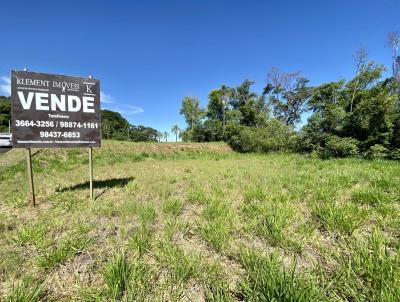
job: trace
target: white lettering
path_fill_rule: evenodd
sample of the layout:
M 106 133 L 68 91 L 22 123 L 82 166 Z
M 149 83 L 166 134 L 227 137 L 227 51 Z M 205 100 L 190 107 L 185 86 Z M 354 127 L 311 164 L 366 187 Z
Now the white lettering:
M 91 86 L 92 85 L 86 85 L 87 91 L 85 92 L 89 93 L 92 93 Z
M 56 111 L 58 106 L 60 111 L 66 111 L 66 108 L 65 95 L 61 95 L 59 99 L 56 94 L 51 94 L 51 109 L 52 111 Z
M 34 95 L 34 93 L 33 92 L 29 92 L 28 95 L 28 99 L 25 99 L 24 93 L 20 91 L 18 91 L 18 95 L 23 108 L 23 109 L 27 110 L 30 109 Z
M 49 110 L 48 101 L 48 94 L 46 93 L 36 93 L 36 110 L 42 110 L 47 111 Z
M 17 91 L 19 99 L 24 110 L 30 110 L 32 106 L 32 102 L 35 101 L 35 109 L 39 111 L 46 111 L 77 112 L 81 110 L 85 113 L 95 113 L 94 105 L 95 99 L 91 96 L 83 96 L 82 101 L 79 96 L 60 94 L 62 95 L 44 93 L 36 92 L 29 92 L 25 94 L 21 91 Z
M 68 95 L 68 111 L 71 112 L 78 112 L 81 108 L 81 102 L 78 96 Z M 75 106 L 74 104 L 75 101 Z
M 89 97 L 83 96 L 83 112 L 92 113 L 94 113 L 94 99 L 93 97 Z

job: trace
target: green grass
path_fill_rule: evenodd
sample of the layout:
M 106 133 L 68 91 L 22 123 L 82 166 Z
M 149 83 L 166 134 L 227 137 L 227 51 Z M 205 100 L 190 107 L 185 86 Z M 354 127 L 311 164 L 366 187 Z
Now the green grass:
M 198 226 L 200 235 L 203 239 L 209 243 L 212 247 L 218 251 L 221 251 L 228 248 L 231 242 L 234 232 L 234 214 L 229 205 L 228 204 L 217 199 L 211 199 L 207 205 L 202 214 L 202 219 Z
M 123 295 L 128 286 L 129 280 L 132 273 L 132 269 L 128 262 L 124 253 L 120 253 L 115 255 L 113 260 L 107 265 L 103 274 L 104 280 L 107 286 L 108 292 L 110 296 L 115 300 L 119 300 Z
M 183 207 L 183 202 L 176 198 L 170 198 L 166 200 L 163 205 L 163 212 L 166 214 L 173 216 L 178 216 L 182 213 Z
M 244 279 L 240 285 L 240 291 L 245 301 L 260 301 L 303 302 L 323 301 L 327 300 L 322 290 L 315 284 L 307 280 L 305 276 L 302 276 L 297 273 L 295 263 L 290 268 L 284 268 L 282 264 L 277 258 L 275 254 L 271 254 L 267 256 L 262 255 L 262 253 L 248 250 L 243 250 L 240 255 L 240 260 L 246 270 L 246 274 Z
M 338 232 L 345 235 L 351 236 L 355 231 L 361 227 L 365 220 L 367 212 L 359 206 L 352 204 L 338 205 L 327 202 L 328 203 L 319 204 L 313 209 L 313 213 L 316 219 L 319 223 L 320 227 L 323 231 L 327 230 L 331 232 Z
M 61 241 L 59 245 L 54 245 L 44 249 L 42 253 L 38 260 L 38 265 L 43 268 L 47 269 L 51 269 L 58 265 L 63 263 L 77 254 L 83 251 L 90 245 L 91 241 L 83 236 L 72 238 L 68 238 Z
M 158 144 L 105 141 L 103 148 L 94 150 L 95 200 L 89 200 L 88 179 L 88 155 L 86 149 L 48 149 L 37 152 L 33 157 L 34 175 L 38 205 L 35 209 L 30 206 L 24 154 L 20 149 L 0 156 L 0 301 L 322 301 L 353 302 L 400 301 L 400 164 L 394 161 L 353 159 L 320 160 L 293 154 L 239 154 L 231 152 L 225 144 Z
M 16 241 L 17 242 L 22 245 L 33 244 L 38 247 L 42 247 L 46 245 L 47 238 L 46 237 L 47 228 L 45 224 L 41 224 L 37 223 L 39 224 L 29 224 L 23 227 L 19 230 L 17 234 Z
M 43 289 L 41 285 L 35 285 L 25 281 L 22 281 L 15 285 L 15 283 L 7 297 L 6 296 L 4 302 L 37 302 L 41 301 L 42 297 L 44 296 L 43 291 Z
M 399 254 L 393 253 L 389 246 L 384 235 L 375 229 L 370 236 L 366 238 L 366 242 L 361 242 L 355 241 L 349 242 L 345 248 L 349 251 L 348 254 L 344 253 L 339 253 L 335 256 L 341 267 L 335 273 L 334 283 L 336 292 L 339 297 L 352 301 L 400 301 L 400 259 Z

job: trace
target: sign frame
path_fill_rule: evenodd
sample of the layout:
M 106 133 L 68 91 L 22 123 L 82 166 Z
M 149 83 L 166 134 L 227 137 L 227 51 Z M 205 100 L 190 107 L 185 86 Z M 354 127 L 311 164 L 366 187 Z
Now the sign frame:
M 54 74 L 11 70 L 11 124 L 13 136 L 13 148 L 57 148 L 80 147 L 101 147 L 101 119 L 100 96 L 100 80 L 90 77 L 77 77 Z

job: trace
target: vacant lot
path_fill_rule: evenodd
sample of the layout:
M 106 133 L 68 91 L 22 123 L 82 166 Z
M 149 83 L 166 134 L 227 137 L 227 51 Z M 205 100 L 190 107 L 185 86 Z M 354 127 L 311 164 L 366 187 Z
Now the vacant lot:
M 28 205 L 26 170 L 23 154 L 0 155 L 8 163 L 0 166 L 0 300 L 11 301 L 61 300 L 102 301 L 106 300 L 145 301 L 400 301 L 400 166 L 397 162 L 354 159 L 324 161 L 289 154 L 247 155 L 233 153 L 223 144 L 136 144 L 107 142 L 102 149 L 94 151 L 96 200 L 89 200 L 87 150 L 45 150 L 35 153 L 33 161 L 38 203 L 36 209 Z

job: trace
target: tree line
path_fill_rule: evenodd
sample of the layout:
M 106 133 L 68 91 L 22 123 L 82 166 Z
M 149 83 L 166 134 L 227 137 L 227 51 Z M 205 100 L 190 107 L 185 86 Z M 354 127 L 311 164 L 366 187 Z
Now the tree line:
M 154 142 L 158 140 L 159 133 L 155 128 L 148 127 L 141 125 L 136 126 L 129 123 L 120 113 L 105 109 L 101 109 L 102 129 L 102 137 L 108 139 L 125 140 L 137 142 Z
M 312 154 L 324 158 L 353 156 L 382 157 L 400 159 L 400 84 L 398 67 L 400 63 L 400 58 L 397 53 L 400 45 L 400 36 L 395 33 L 390 35 L 389 41 L 393 51 L 392 77 L 383 78 L 385 67 L 368 59 L 366 50 L 360 49 L 354 56 L 354 77 L 348 80 L 341 79 L 316 86 L 309 86 L 309 80 L 299 72 L 283 72 L 276 68 L 272 68 L 267 76 L 263 90 L 259 93 L 252 91 L 253 80 L 245 80 L 237 87 L 222 86 L 209 92 L 207 106 L 202 108 L 198 98 L 189 95 L 183 98 L 180 112 L 184 117 L 188 127 L 181 133 L 184 141 L 226 141 L 237 151 L 248 152 L 293 151 Z M 307 122 L 300 128 L 301 118 L 308 115 Z

